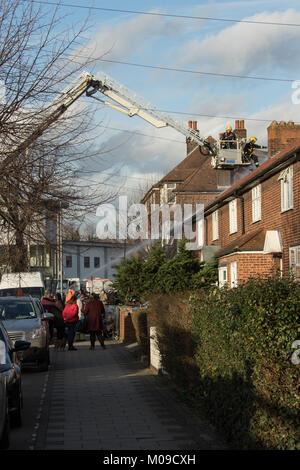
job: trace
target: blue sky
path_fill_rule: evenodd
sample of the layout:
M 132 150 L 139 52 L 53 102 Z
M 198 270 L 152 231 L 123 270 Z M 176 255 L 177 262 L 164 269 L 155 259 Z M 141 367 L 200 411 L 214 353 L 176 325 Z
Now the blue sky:
M 217 73 L 256 76 L 300 81 L 300 26 L 282 26 L 214 21 L 91 10 L 89 21 L 90 26 L 72 52 L 77 57 L 95 53 L 103 55 L 103 59 L 158 66 Z M 188 114 L 170 114 L 186 125 L 189 119 L 197 121 L 201 135 L 215 137 L 230 123 L 234 128 L 234 119 L 244 119 L 249 135 L 256 135 L 262 144 L 266 143 L 267 127 L 272 120 L 291 120 L 300 123 L 300 105 L 293 104 L 291 82 L 283 82 L 207 76 L 196 74 L 158 70 L 99 61 L 90 72 L 105 72 L 141 96 L 146 98 L 160 109 Z M 94 172 L 93 178 L 101 180 L 100 170 L 125 175 L 121 180 L 117 177 L 111 179 L 111 184 L 124 183 L 129 190 L 154 182 L 181 161 L 186 155 L 185 138 L 171 128 L 158 130 L 137 117 L 129 118 L 99 105 L 97 114 L 102 126 L 99 137 L 104 149 L 109 150 L 105 162 L 101 158 L 101 165 L 91 161 L 89 169 Z M 62 3 L 116 9 L 136 10 L 177 15 L 197 16 L 265 22 L 275 22 L 300 24 L 300 9 L 299 0 L 285 2 L 275 0 L 255 1 L 210 1 L 176 0 L 160 2 L 153 0 L 101 1 L 63 0 Z M 89 11 L 74 7 L 61 7 L 65 26 L 81 21 Z M 198 114 L 214 115 L 211 119 Z

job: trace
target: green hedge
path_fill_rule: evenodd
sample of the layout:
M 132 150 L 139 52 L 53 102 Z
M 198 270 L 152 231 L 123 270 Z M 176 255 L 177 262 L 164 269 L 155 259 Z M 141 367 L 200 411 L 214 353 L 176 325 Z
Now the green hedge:
M 199 373 L 197 380 L 197 402 L 218 428 L 222 430 L 232 445 L 241 448 L 294 449 L 299 446 L 299 407 L 300 401 L 299 390 L 300 376 L 299 365 L 291 364 L 292 344 L 299 335 L 299 311 L 300 285 L 292 281 L 278 278 L 271 278 L 266 280 L 250 280 L 245 284 L 232 290 L 214 288 L 207 295 L 193 296 L 190 301 L 193 318 L 193 340 L 196 345 L 195 358 Z
M 186 390 L 189 394 L 193 394 L 193 389 L 196 385 L 196 381 L 198 374 L 197 366 L 194 358 L 195 346 L 192 336 L 192 318 L 189 305 L 189 293 L 172 295 L 170 294 L 161 295 L 157 295 L 152 298 L 148 310 L 148 320 L 152 325 L 156 326 L 160 352 L 161 352 L 163 368 L 167 371 L 171 378 L 178 387 Z
M 149 343 L 148 328 L 147 313 L 147 309 L 139 309 L 135 310 L 132 310 L 131 315 L 132 320 L 136 335 L 137 342 L 141 347 L 142 354 L 145 356 L 149 356 L 149 348 L 150 344 Z

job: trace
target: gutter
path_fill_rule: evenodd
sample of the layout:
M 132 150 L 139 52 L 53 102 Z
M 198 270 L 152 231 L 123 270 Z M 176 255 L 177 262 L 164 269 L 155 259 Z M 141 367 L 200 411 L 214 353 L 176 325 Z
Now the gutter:
M 230 191 L 211 203 L 206 207 L 204 211 L 206 216 L 211 214 L 215 210 L 225 204 L 231 199 L 236 197 L 243 192 L 247 191 L 249 185 L 255 181 L 256 182 L 262 179 L 263 176 L 270 172 L 269 178 L 274 175 L 272 174 L 278 173 L 281 169 L 281 167 L 284 167 L 287 161 L 291 159 L 290 164 L 294 163 L 295 161 L 299 161 L 299 147 L 296 152 L 294 148 L 289 152 L 288 152 L 278 160 L 276 158 L 273 163 L 269 165 L 260 172 L 255 174 L 244 182 L 239 184 Z

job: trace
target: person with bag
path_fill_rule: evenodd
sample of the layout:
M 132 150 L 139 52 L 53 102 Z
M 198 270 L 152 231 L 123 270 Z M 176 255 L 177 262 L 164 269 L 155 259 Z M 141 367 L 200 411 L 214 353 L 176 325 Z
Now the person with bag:
M 78 314 L 78 310 L 77 299 L 74 294 L 71 298 L 67 296 L 68 300 L 65 307 L 63 311 L 63 316 L 65 323 L 66 328 L 67 326 L 67 331 L 68 351 L 78 350 L 73 345 L 76 330 L 76 326 L 79 319 Z
M 96 336 L 100 343 L 102 348 L 105 349 L 103 330 L 103 318 L 105 315 L 105 309 L 103 304 L 94 293 L 90 297 L 88 302 L 85 308 L 84 312 L 86 319 L 86 326 L 87 330 L 90 334 L 90 344 L 91 342 L 90 350 L 94 350 L 95 346 Z

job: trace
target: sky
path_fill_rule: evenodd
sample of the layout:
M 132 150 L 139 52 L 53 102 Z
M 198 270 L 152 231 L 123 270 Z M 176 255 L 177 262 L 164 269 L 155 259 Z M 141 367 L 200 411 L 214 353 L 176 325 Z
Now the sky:
M 249 136 L 255 135 L 263 146 L 267 141 L 267 128 L 273 120 L 300 122 L 300 105 L 292 103 L 292 82 L 300 79 L 300 7 L 299 0 L 225 1 L 162 0 L 125 1 L 112 0 L 108 2 L 97 0 L 62 0 L 60 10 L 66 26 L 77 23 L 89 13 L 89 30 L 84 33 L 72 50 L 72 56 L 78 60 L 94 53 L 103 57 L 89 71 L 93 73 L 104 72 L 134 92 L 187 126 L 189 120 L 197 121 L 201 137 L 216 136 L 228 125 L 234 126 L 235 119 L 244 119 Z M 86 168 L 81 168 L 83 178 L 97 181 L 109 176 L 109 184 L 117 186 L 122 183 L 122 193 L 137 191 L 154 183 L 186 157 L 185 137 L 171 128 L 157 129 L 138 117 L 129 117 L 98 104 L 97 115 L 101 123 L 98 138 L 107 155 L 98 165 L 95 159 L 89 163 L 88 173 L 84 176 Z M 152 66 L 186 70 L 181 72 L 151 68 Z M 265 79 L 227 77 L 223 75 L 251 76 Z M 130 13 L 103 9 L 135 11 L 155 14 Z M 294 26 L 261 24 L 261 23 L 290 23 Z M 194 72 L 217 73 L 221 76 L 205 75 Z M 90 10 L 79 8 L 80 5 L 96 7 Z M 198 17 L 218 18 L 218 22 Z M 240 20 L 244 22 L 223 21 L 219 19 Z M 128 62 L 121 65 L 115 62 Z M 172 17 L 162 14 L 177 15 Z

